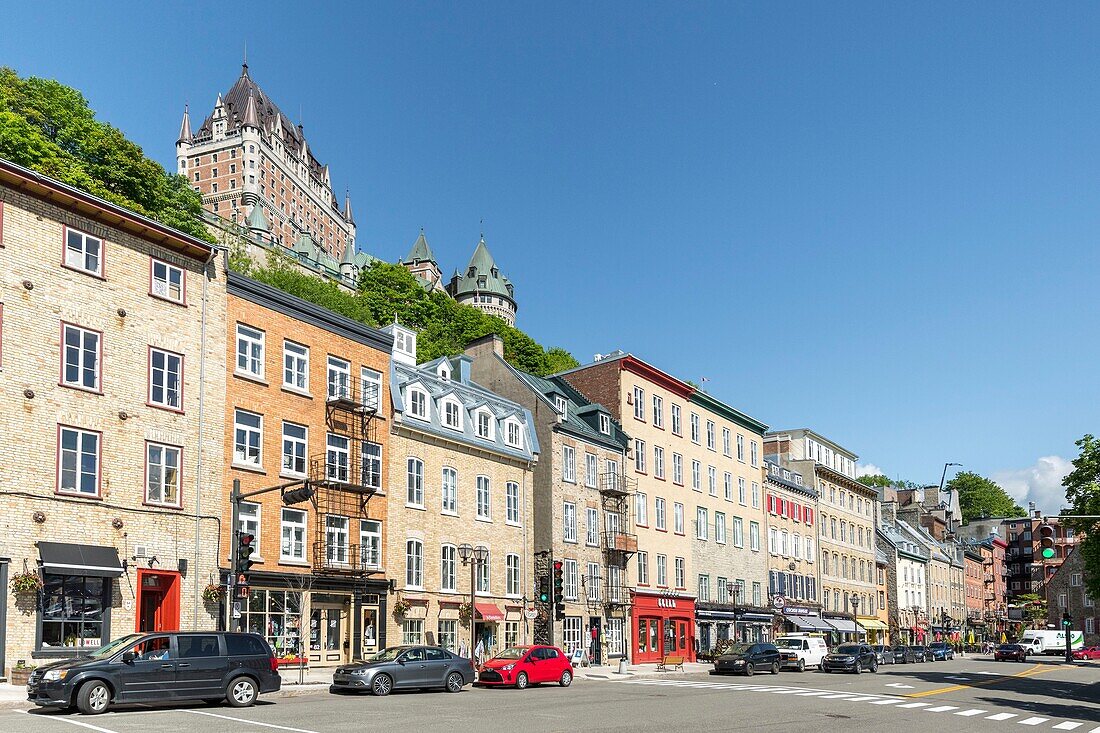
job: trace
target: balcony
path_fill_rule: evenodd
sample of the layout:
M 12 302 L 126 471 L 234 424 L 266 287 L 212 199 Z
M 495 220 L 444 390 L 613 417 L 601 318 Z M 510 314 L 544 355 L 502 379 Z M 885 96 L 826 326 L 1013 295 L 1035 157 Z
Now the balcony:
M 351 545 L 318 541 L 313 544 L 313 569 L 314 573 L 361 575 L 367 572 L 371 566 L 366 563 L 360 545 Z
M 324 454 L 318 454 L 310 458 L 309 482 L 318 488 L 331 488 L 369 495 L 381 493 L 381 461 L 369 458 L 364 462 L 358 453 L 352 453 L 339 450 L 331 450 Z
M 624 497 L 634 492 L 636 488 L 637 482 L 634 478 L 628 477 L 616 472 L 607 472 L 600 475 L 600 492 L 607 496 L 611 496 Z
M 621 584 L 615 584 L 609 581 L 604 588 L 605 605 L 612 607 L 618 607 L 630 605 L 631 599 L 631 593 L 629 587 Z
M 637 552 L 637 537 L 635 534 L 618 531 L 603 531 L 602 535 L 603 547 L 605 551 L 612 553 L 618 553 L 627 555 L 631 555 Z

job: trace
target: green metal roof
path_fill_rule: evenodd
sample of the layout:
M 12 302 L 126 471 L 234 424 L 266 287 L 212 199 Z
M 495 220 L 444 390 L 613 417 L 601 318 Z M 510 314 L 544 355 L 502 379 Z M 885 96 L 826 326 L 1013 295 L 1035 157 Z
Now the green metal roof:
M 247 219 L 247 225 L 249 229 L 260 230 L 267 232 L 270 228 L 268 220 L 263 210 L 263 206 L 258 202 L 253 204 L 252 209 Z
M 491 294 L 514 299 L 509 280 L 501 275 L 499 270 L 482 237 L 477 246 L 466 269 L 460 276 L 453 295 Z
M 766 432 L 769 426 L 750 417 L 704 392 L 696 389 L 689 398 L 691 402 L 733 422 L 762 435 Z
M 418 261 L 423 261 L 435 263 L 437 262 L 433 253 L 427 241 L 423 230 L 422 229 L 411 250 L 404 260 L 406 263 Z

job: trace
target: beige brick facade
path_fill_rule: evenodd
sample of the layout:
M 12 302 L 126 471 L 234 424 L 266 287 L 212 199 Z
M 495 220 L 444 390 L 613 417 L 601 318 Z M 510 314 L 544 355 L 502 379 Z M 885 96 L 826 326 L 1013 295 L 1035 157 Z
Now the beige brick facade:
M 0 666 L 72 655 L 72 646 L 90 647 L 143 626 L 213 628 L 217 611 L 201 601 L 201 589 L 218 578 L 215 548 L 223 535 L 218 496 L 222 481 L 225 303 L 224 274 L 202 242 L 0 161 L 0 381 L 0 433 L 9 440 L 0 472 L 0 578 L 39 567 L 39 542 L 91 545 L 114 549 L 127 567 L 120 577 L 47 576 L 43 594 L 12 594 L 6 581 L 0 591 L 8 618 L 2 628 Z M 153 295 L 153 262 L 179 269 L 181 304 Z M 70 358 L 87 369 L 64 372 L 63 323 L 85 330 Z M 80 617 L 70 612 L 83 593 L 97 599 L 104 583 L 108 607 Z M 64 255 L 69 229 L 85 252 Z M 167 371 L 182 372 L 179 384 L 163 372 L 165 353 L 172 358 Z M 59 464 L 81 467 L 83 474 L 59 470 Z M 68 376 L 88 387 L 63 386 Z M 175 289 L 157 286 L 156 293 L 175 295 Z

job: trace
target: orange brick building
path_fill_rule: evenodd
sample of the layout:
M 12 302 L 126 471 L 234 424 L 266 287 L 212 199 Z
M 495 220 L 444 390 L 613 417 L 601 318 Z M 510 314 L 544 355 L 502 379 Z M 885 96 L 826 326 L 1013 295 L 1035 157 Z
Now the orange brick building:
M 383 552 L 389 430 L 381 401 L 388 384 L 391 336 L 232 272 L 228 276 L 226 426 L 225 447 L 227 458 L 224 517 L 234 516 L 229 496 L 236 481 L 243 496 L 236 515 L 236 530 L 257 537 L 248 598 L 238 599 L 240 616 L 228 615 L 245 629 L 263 634 L 282 657 L 305 656 L 311 665 L 335 665 L 385 647 L 386 582 Z M 315 491 L 310 500 L 285 506 L 281 494 L 307 485 Z M 221 554 L 228 569 L 237 532 L 225 532 Z M 274 487 L 282 487 L 253 497 L 249 493 Z

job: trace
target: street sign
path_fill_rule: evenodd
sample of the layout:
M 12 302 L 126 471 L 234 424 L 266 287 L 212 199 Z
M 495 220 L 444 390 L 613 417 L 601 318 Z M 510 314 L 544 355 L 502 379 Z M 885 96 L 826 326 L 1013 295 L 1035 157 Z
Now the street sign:
M 772 598 L 772 604 L 775 608 L 782 609 L 785 605 L 785 599 L 782 595 L 777 595 Z
M 535 620 L 538 616 L 538 610 L 529 608 L 524 610 L 523 614 L 525 619 L 530 620 Z

